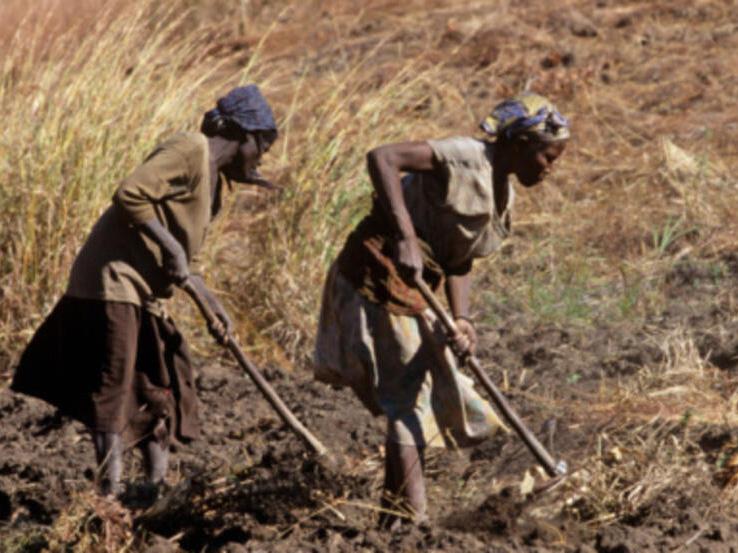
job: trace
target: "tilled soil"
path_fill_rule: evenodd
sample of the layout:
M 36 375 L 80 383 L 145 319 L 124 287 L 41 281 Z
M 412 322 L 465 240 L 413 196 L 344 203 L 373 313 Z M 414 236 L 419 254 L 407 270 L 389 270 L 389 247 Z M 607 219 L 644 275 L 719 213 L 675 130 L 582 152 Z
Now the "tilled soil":
M 594 454 L 601 431 L 628 433 L 632 428 L 615 428 L 583 411 L 557 410 L 557 401 L 585 399 L 597 389 L 636 376 L 641 367 L 662 363 L 664 354 L 650 339 L 655 319 L 565 328 L 510 312 L 494 328 L 482 327 L 480 357 L 498 383 L 506 379 L 499 367 L 510 367 L 508 395 L 523 417 L 553 451 L 567 460 L 575 476 L 541 496 L 522 495 L 520 485 L 526 471 L 536 463 L 514 434 L 499 434 L 469 451 L 429 451 L 426 466 L 431 522 L 390 532 L 377 527 L 377 505 L 382 476 L 383 421 L 371 418 L 348 390 L 336 390 L 312 381 L 308 370 L 288 373 L 272 366 L 263 372 L 298 416 L 337 455 L 339 467 L 314 458 L 280 422 L 246 376 L 227 358 L 200 360 L 198 383 L 204 438 L 177 449 L 168 491 L 152 506 L 140 501 L 135 483 L 140 474 L 136 453 L 129 454 L 127 510 L 106 504 L 92 493 L 94 470 L 91 442 L 81 425 L 61 419 L 44 403 L 0 390 L 0 543 L 10 551 L 66 550 L 70 547 L 100 549 L 118 532 L 134 551 L 531 551 L 559 551 L 613 553 L 656 551 L 738 551 L 738 522 L 716 506 L 722 492 L 718 458 L 738 441 L 738 431 L 731 428 L 698 424 L 690 428 L 694 454 L 715 467 L 698 482 L 664 489 L 633 511 L 603 518 L 576 492 L 587 480 L 586 460 Z M 735 284 L 737 270 L 725 260 L 731 271 L 722 281 L 700 277 L 700 263 L 683 262 L 669 277 L 671 301 L 657 319 L 659 329 L 688 325 L 701 330 L 694 335 L 703 356 L 725 371 L 733 371 L 738 350 L 733 333 L 737 324 L 729 310 L 712 301 L 717 290 Z M 665 441 L 685 429 L 680 423 L 663 424 L 656 438 Z

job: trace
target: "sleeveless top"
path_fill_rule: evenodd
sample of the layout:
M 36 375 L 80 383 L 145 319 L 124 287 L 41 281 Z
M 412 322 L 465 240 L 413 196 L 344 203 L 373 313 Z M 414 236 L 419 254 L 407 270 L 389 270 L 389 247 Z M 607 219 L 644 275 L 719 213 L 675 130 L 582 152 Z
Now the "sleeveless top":
M 434 155 L 435 172 L 410 173 L 402 179 L 403 196 L 424 254 L 424 277 L 433 289 L 439 288 L 445 275 L 465 274 L 470 270 L 473 259 L 488 256 L 500 247 L 510 228 L 510 211 L 514 198 L 512 187 L 508 182 L 505 198 L 495 198 L 492 181 L 491 151 L 484 141 L 466 137 L 455 137 L 446 139 L 428 141 Z M 375 202 L 372 212 L 361 222 L 348 238 L 337 260 L 340 272 L 362 296 L 396 314 L 416 315 L 427 307 L 419 292 L 398 272 L 394 262 L 396 239 L 390 235 L 390 227 L 380 206 Z

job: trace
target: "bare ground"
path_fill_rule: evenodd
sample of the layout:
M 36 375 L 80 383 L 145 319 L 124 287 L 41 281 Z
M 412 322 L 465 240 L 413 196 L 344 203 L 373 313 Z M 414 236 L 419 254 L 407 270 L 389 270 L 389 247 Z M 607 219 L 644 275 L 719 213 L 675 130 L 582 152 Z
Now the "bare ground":
M 59 418 L 43 403 L 2 391 L 0 395 L 0 521 L 6 546 L 32 551 L 45 544 L 60 548 L 60 536 L 72 542 L 92 533 L 102 540 L 119 532 L 139 551 L 155 544 L 160 550 L 229 551 L 595 551 L 602 553 L 654 551 L 733 552 L 738 541 L 738 522 L 715 504 L 725 482 L 724 457 L 738 448 L 738 430 L 724 426 L 690 421 L 688 416 L 644 412 L 644 419 L 623 424 L 614 412 L 610 417 L 583 409 L 561 412 L 556 404 L 587 404 L 603 387 L 616 386 L 620 379 L 636 378 L 642 367 L 661 364 L 668 353 L 653 343 L 653 324 L 662 329 L 688 327 L 704 328 L 695 345 L 730 379 L 738 361 L 732 312 L 714 303 L 716 289 L 734 286 L 738 278 L 738 265 L 732 257 L 722 260 L 729 271 L 717 279 L 704 272 L 704 264 L 686 259 L 670 273 L 672 303 L 654 320 L 564 329 L 556 324 L 543 324 L 512 311 L 483 329 L 480 357 L 498 382 L 505 382 L 500 367 L 519 367 L 508 394 L 530 425 L 572 467 L 572 478 L 540 497 L 521 496 L 520 482 L 534 461 L 514 435 L 499 435 L 468 452 L 430 451 L 427 464 L 431 523 L 390 533 L 376 529 L 376 506 L 381 480 L 382 421 L 372 419 L 347 390 L 337 391 L 311 381 L 308 371 L 284 372 L 275 368 L 264 371 L 299 417 L 345 460 L 340 470 L 328 468 L 305 452 L 301 444 L 279 422 L 249 380 L 226 358 L 201 365 L 198 380 L 206 437 L 177 451 L 170 492 L 149 510 L 135 507 L 127 513 L 91 495 L 92 446 L 82 427 Z M 597 467 L 587 466 L 588 459 L 602 459 L 605 466 L 629 462 L 627 445 L 614 457 L 610 445 L 627 444 L 633 434 L 663 450 L 678 440 L 682 453 L 694 459 L 695 477 L 659 491 L 631 512 L 614 512 L 605 517 L 585 490 Z M 552 436 L 541 426 L 552 418 L 557 422 Z M 134 461 L 128 474 L 138 474 Z

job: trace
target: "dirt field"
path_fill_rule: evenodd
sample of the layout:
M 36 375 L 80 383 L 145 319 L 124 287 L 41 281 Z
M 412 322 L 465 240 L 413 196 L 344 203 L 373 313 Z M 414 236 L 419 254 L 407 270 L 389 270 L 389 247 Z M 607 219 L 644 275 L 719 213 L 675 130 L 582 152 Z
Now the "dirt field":
M 344 469 L 336 473 L 313 460 L 277 420 L 249 380 L 226 358 L 203 361 L 198 382 L 207 437 L 176 453 L 175 486 L 168 503 L 155 506 L 153 512 L 134 509 L 127 514 L 91 495 L 92 445 L 81 427 L 61 422 L 45 404 L 1 392 L 3 460 L 0 466 L 0 517 L 6 534 L 30 550 L 55 540 L 74 540 L 121 533 L 139 549 L 143 543 L 173 550 L 205 551 L 595 551 L 599 552 L 688 551 L 729 552 L 738 544 L 738 521 L 718 503 L 725 475 L 716 461 L 737 450 L 738 430 L 728 425 L 706 425 L 659 413 L 659 405 L 644 406 L 639 420 L 623 424 L 615 411 L 608 417 L 585 408 L 602 388 L 619 386 L 623 379 L 636 378 L 641 367 L 660 365 L 670 353 L 652 344 L 653 326 L 670 330 L 696 325 L 705 329 L 694 346 L 723 371 L 732 372 L 738 361 L 731 311 L 715 303 L 716 290 L 738 285 L 738 261 L 728 258 L 725 275 L 716 280 L 697 264 L 687 259 L 670 275 L 672 304 L 655 320 L 570 331 L 510 312 L 497 326 L 482 328 L 482 359 L 498 382 L 504 380 L 497 367 L 520 367 L 530 376 L 509 395 L 531 426 L 537 430 L 552 416 L 556 421 L 552 450 L 569 462 L 574 474 L 568 482 L 536 499 L 521 497 L 519 488 L 524 471 L 535 464 L 516 437 L 501 435 L 468 452 L 430 452 L 427 468 L 432 523 L 392 534 L 377 531 L 375 505 L 381 480 L 381 424 L 367 415 L 350 393 L 313 383 L 307 374 L 264 371 L 297 414 L 333 449 L 346 457 Z M 590 487 L 597 471 L 608 471 L 621 462 L 627 475 L 629 465 L 680 455 L 690 458 L 686 472 L 632 488 L 625 482 L 609 482 L 622 494 L 632 496 L 637 508 L 600 518 L 602 506 Z
M 733 1 L 680 1 L 459 2 L 436 0 L 398 6 L 390 2 L 246 2 L 242 18 L 217 19 L 224 2 L 195 3 L 192 17 L 213 40 L 208 57 L 244 64 L 265 37 L 257 70 L 287 129 L 266 167 L 289 192 L 279 199 L 238 194 L 212 245 L 212 276 L 236 317 L 247 350 L 300 419 L 344 460 L 339 470 L 309 456 L 230 358 L 213 347 L 182 297 L 174 304 L 196 352 L 204 438 L 176 450 L 169 492 L 151 507 L 138 495 L 139 457 L 131 452 L 126 507 L 93 494 L 92 442 L 81 426 L 61 419 L 43 403 L 10 393 L 5 386 L 21 348 L 60 289 L 35 290 L 31 317 L 9 269 L 0 276 L 4 351 L 0 351 L 0 551 L 249 551 L 306 552 L 461 551 L 618 553 L 738 551 L 738 337 L 738 250 L 735 246 L 736 167 L 738 11 Z M 495 258 L 475 266 L 474 311 L 480 334 L 479 358 L 534 431 L 572 469 L 569 479 L 537 498 L 525 493 L 530 476 L 542 481 L 530 454 L 514 434 L 499 435 L 467 451 L 430 451 L 426 463 L 431 523 L 390 533 L 377 529 L 377 507 L 382 477 L 383 421 L 372 419 L 350 392 L 312 382 L 309 358 L 323 273 L 367 195 L 361 157 L 380 128 L 382 141 L 473 132 L 475 118 L 499 98 L 526 85 L 554 97 L 574 124 L 574 139 L 544 191 L 522 191 L 514 225 L 516 236 Z M 370 108 L 382 89 L 391 90 L 393 126 L 376 123 Z M 70 244 L 54 266 L 66 271 L 74 249 Z M 346 100 L 327 100 L 324 114 L 319 101 L 335 88 Z M 325 138 L 330 140 L 331 155 L 311 147 Z M 295 110 L 298 82 L 305 108 Z

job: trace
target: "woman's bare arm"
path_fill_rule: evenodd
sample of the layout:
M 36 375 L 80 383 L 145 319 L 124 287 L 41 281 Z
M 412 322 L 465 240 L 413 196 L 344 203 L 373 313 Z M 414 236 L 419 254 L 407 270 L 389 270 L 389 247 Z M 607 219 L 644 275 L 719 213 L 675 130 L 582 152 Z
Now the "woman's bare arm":
M 393 226 L 392 230 L 398 237 L 398 268 L 415 276 L 421 275 L 423 265 L 422 256 L 410 215 L 405 204 L 401 186 L 401 173 L 412 171 L 428 171 L 433 169 L 433 153 L 428 142 L 407 142 L 385 145 L 372 150 L 367 155 L 368 171 L 379 201 Z
M 459 335 L 452 337 L 455 350 L 459 353 L 463 355 L 467 352 L 474 353 L 477 342 L 477 335 L 469 315 L 469 304 L 471 284 L 470 271 L 462 275 L 447 275 L 445 289 L 452 315 L 454 318 Z
M 463 275 L 448 275 L 446 278 L 445 289 L 451 311 L 454 318 L 469 318 L 469 300 L 471 284 L 470 272 Z

